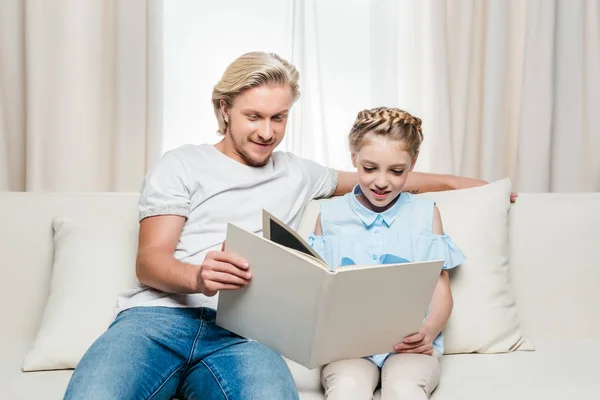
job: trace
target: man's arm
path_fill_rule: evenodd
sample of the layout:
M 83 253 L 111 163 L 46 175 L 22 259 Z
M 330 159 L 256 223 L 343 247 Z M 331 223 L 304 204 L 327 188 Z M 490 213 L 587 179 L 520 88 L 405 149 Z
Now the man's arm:
M 447 190 L 467 189 L 468 188 L 486 185 L 488 182 L 484 180 L 470 178 L 452 175 L 448 175 L 416 172 L 411 172 L 408 177 L 406 185 L 404 190 L 415 194 L 425 192 L 433 192 Z M 510 202 L 514 203 L 519 195 L 515 192 L 511 192 L 510 197 Z
M 350 192 L 358 182 L 358 176 L 357 172 L 341 171 L 338 170 L 338 180 L 336 188 L 333 194 L 335 196 L 343 195 Z
M 487 181 L 451 175 L 438 174 L 415 172 L 411 172 L 408 176 L 407 182 L 404 190 L 413 193 L 432 192 L 439 191 L 460 189 L 485 185 Z M 358 172 L 338 171 L 338 183 L 334 195 L 342 195 L 351 191 L 358 182 Z
M 201 265 L 195 265 L 184 263 L 176 259 L 173 255 L 185 222 L 185 217 L 173 215 L 161 215 L 143 219 L 140 224 L 139 241 L 136 265 L 136 273 L 140 283 L 168 293 L 186 294 L 191 293 L 203 293 L 208 296 L 212 296 L 219 290 L 237 289 L 246 285 L 251 277 L 247 270 L 248 266 L 246 262 L 225 252 L 215 251 L 209 252 Z
M 426 192 L 435 192 L 440 191 L 461 189 L 485 185 L 487 182 L 482 180 L 446 174 L 439 174 L 416 172 L 410 172 L 407 181 L 404 191 L 416 194 Z

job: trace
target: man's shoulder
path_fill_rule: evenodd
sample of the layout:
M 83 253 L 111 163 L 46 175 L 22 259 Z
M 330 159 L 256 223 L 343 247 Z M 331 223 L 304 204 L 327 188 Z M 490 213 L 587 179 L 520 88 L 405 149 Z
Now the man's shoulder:
M 280 162 L 295 163 L 303 159 L 291 152 L 281 150 L 277 150 L 272 153 L 272 157 L 275 162 Z
M 299 156 L 291 152 L 279 150 L 273 153 L 272 156 L 275 165 L 283 165 L 296 167 L 301 168 L 315 169 L 316 168 L 326 168 L 318 162 Z
M 168 155 L 184 160 L 189 158 L 196 159 L 200 155 L 207 154 L 210 150 L 211 145 L 207 144 L 187 144 L 168 150 L 164 155 Z
M 150 169 L 147 178 L 151 176 L 159 176 L 170 181 L 176 177 L 184 181 L 188 180 L 189 176 L 197 174 L 199 170 L 208 170 L 203 164 L 212 162 L 210 159 L 208 145 L 199 145 L 187 144 L 166 151 L 160 158 L 158 162 Z
M 184 170 L 197 172 L 199 170 L 201 171 L 206 169 L 207 165 L 212 165 L 219 161 L 219 159 L 215 158 L 215 151 L 213 151 L 214 147 L 209 144 L 186 144 L 169 150 L 163 155 L 163 159 L 168 160 L 168 164 L 176 163 L 181 165 Z

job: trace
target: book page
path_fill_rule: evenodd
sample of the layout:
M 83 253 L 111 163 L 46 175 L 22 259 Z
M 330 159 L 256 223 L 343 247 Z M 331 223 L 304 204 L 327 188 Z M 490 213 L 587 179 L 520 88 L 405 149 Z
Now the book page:
M 301 252 L 313 257 L 326 266 L 328 265 L 313 248 L 296 232 L 280 220 L 265 210 L 263 210 L 263 236 L 267 239 L 284 246 Z

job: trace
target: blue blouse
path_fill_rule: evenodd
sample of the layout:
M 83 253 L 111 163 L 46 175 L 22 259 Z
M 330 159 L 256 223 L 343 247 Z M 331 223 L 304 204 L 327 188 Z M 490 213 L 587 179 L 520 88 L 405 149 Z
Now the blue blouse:
M 384 212 L 378 213 L 370 210 L 360 203 L 357 197 L 362 191 L 357 184 L 353 192 L 344 196 L 321 202 L 321 219 L 322 235 L 311 235 L 308 240 L 311 245 L 328 264 L 331 269 L 347 265 L 379 264 L 436 260 L 445 260 L 443 269 L 451 269 L 465 261 L 466 257 L 447 234 L 438 235 L 432 232 L 434 209 L 435 204 L 433 200 L 415 196 L 409 193 L 401 193 L 394 205 Z M 433 348 L 443 355 L 443 333 L 440 333 L 433 342 Z M 382 366 L 389 353 L 369 357 L 377 366 Z

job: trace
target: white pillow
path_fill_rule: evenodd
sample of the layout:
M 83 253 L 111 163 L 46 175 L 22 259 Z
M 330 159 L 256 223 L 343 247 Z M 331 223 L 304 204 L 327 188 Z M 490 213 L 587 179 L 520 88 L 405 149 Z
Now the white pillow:
M 454 307 L 450 318 L 444 331 L 444 353 L 499 353 L 517 350 L 534 350 L 533 346 L 522 334 L 517 314 L 517 307 L 508 272 L 509 265 L 508 216 L 510 201 L 511 183 L 508 178 L 484 186 L 460 190 L 426 193 L 419 195 L 435 200 L 440 211 L 444 230 L 455 242 L 467 257 L 467 261 L 451 271 L 451 285 L 454 301 Z
M 79 222 L 66 218 L 53 218 L 54 242 L 54 259 L 49 296 L 47 300 L 41 324 L 32 347 L 25 358 L 22 367 L 23 371 L 32 371 L 75 368 L 84 354 L 91 345 L 107 328 L 115 317 L 117 297 L 121 291 L 133 288 L 137 283 L 135 272 L 138 226 L 125 222 L 98 223 L 88 222 Z

